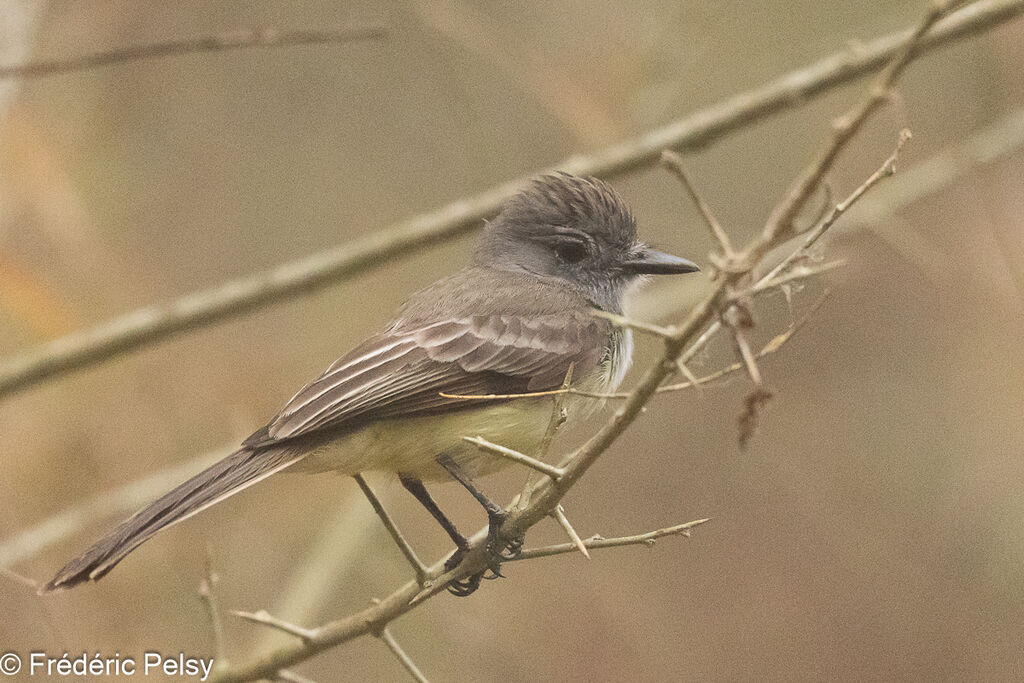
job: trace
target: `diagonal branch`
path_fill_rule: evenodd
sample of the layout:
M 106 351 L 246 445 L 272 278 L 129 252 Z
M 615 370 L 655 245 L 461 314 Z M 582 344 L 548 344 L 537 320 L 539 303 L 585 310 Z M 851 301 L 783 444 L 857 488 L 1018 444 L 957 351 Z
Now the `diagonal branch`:
M 271 28 L 245 29 L 222 34 L 170 40 L 112 50 L 107 50 L 69 58 L 47 60 L 15 65 L 0 65 L 0 80 L 14 78 L 34 78 L 94 69 L 113 65 L 189 54 L 228 51 L 251 48 L 275 48 L 288 46 L 353 42 L 365 40 L 378 40 L 387 37 L 388 29 L 378 26 L 361 27 L 327 30 L 282 30 Z
M 415 680 L 419 683 L 430 683 L 408 654 L 404 650 L 393 636 L 388 628 L 383 628 L 378 636 L 395 656 L 410 675 Z
M 711 234 L 719 244 L 723 255 L 726 259 L 730 258 L 734 252 L 730 239 L 711 209 L 697 190 L 692 180 L 686 171 L 684 161 L 681 155 L 670 150 L 665 150 L 662 155 L 661 160 L 662 165 L 674 174 L 678 178 L 702 216 Z
M 552 515 L 569 537 L 572 543 L 586 559 L 590 559 L 590 555 L 586 546 L 573 526 L 566 516 L 562 505 L 558 504 L 555 508 Z
M 476 446 L 481 450 L 513 461 L 546 475 L 557 481 L 564 473 L 562 469 L 549 464 L 509 448 L 492 443 L 481 437 L 462 437 L 463 440 Z
M 361 474 L 355 474 L 353 477 L 394 541 L 413 570 L 417 581 L 421 586 L 427 581 L 427 568 L 418 557 L 411 545 L 398 528 L 396 524 L 384 507 L 380 500 Z
M 490 217 L 535 174 L 529 174 L 394 225 L 369 236 L 266 271 L 246 276 L 165 304 L 149 306 L 26 351 L 0 364 L 0 397 L 188 331 L 192 331 L 324 287 L 386 263 L 392 258 L 451 240 L 478 228 L 482 220 Z M 1024 0 L 978 0 L 941 22 L 925 35 L 916 37 L 913 30 L 891 34 L 854 49 L 842 51 L 660 128 L 588 155 L 571 156 L 552 167 L 576 174 L 612 177 L 655 164 L 664 149 L 693 150 L 774 114 L 794 108 L 878 68 L 916 39 L 913 56 L 965 39 L 1009 21 L 1024 13 Z

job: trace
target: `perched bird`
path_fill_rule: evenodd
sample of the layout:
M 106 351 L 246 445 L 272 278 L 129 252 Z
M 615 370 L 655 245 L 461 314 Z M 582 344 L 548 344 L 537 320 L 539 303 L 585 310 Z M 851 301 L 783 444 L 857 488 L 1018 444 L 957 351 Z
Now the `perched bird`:
M 485 226 L 472 264 L 414 294 L 390 324 L 331 365 L 319 378 L 302 388 L 269 423 L 246 439 L 238 450 L 142 509 L 61 569 L 41 591 L 67 588 L 103 577 L 129 553 L 158 532 L 278 472 L 336 472 L 349 475 L 370 471 L 392 472 L 440 523 L 458 548 L 446 565 L 451 570 L 461 559 L 469 543 L 433 501 L 422 482 L 456 480 L 469 490 L 487 510 L 492 536 L 500 527 L 506 513 L 480 492 L 473 479 L 510 465 L 510 460 L 485 453 L 462 439 L 474 435 L 529 454 L 537 449 L 550 419 L 550 402 L 542 398 L 468 399 L 455 396 L 530 393 L 559 387 L 572 366 L 574 387 L 614 391 L 631 363 L 631 333 L 594 314 L 595 310 L 621 314 L 626 289 L 646 274 L 681 274 L 700 270 L 692 262 L 651 249 L 638 240 L 635 221 L 624 201 L 608 184 L 596 179 L 556 173 L 538 178 L 508 202 L 500 214 Z M 472 581 L 449 588 L 461 595 L 476 587 Z

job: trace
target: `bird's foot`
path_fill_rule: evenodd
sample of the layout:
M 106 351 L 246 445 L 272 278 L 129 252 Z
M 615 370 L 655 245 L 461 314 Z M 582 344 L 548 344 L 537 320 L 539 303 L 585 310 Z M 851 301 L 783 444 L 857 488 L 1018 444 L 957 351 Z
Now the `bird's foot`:
M 469 596 L 480 586 L 482 578 L 490 580 L 505 577 L 501 572 L 502 561 L 514 559 L 520 554 L 524 541 L 523 536 L 509 537 L 502 533 L 502 527 L 508 516 L 507 512 L 499 509 L 489 513 L 489 521 L 487 541 L 488 564 L 487 568 L 464 579 L 452 581 L 447 588 L 451 594 L 461 597 Z M 451 571 L 459 565 L 467 552 L 467 547 L 460 547 L 445 563 L 445 571 Z
M 478 589 L 485 572 L 479 572 L 464 579 L 451 581 L 447 586 L 448 592 L 457 597 L 465 597 L 470 595 Z
M 446 587 L 449 593 L 458 597 L 465 597 L 476 591 L 480 584 L 486 570 L 475 573 L 465 578 L 451 581 Z M 468 549 L 468 546 L 459 546 L 455 552 L 447 559 L 444 566 L 446 572 L 454 570 L 462 561 Z
M 524 541 L 523 535 L 512 537 L 502 531 L 502 527 L 508 516 L 507 512 L 499 509 L 489 513 L 489 524 L 487 546 L 489 560 L 488 573 L 483 577 L 489 579 L 504 578 L 500 570 L 502 561 L 515 559 L 521 552 Z

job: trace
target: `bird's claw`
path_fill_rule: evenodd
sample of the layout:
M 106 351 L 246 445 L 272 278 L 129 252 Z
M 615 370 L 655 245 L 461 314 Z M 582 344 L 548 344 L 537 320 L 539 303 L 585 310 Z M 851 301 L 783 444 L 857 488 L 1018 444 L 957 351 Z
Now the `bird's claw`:
M 451 581 L 447 586 L 448 592 L 457 597 L 465 597 L 475 592 L 480 585 L 484 572 L 479 572 L 464 579 Z
M 450 593 L 459 597 L 465 597 L 476 591 L 483 579 L 492 580 L 506 577 L 501 572 L 502 561 L 514 559 L 521 553 L 524 541 L 523 535 L 511 538 L 505 536 L 500 530 L 507 516 L 506 511 L 500 510 L 490 514 L 487 542 L 488 564 L 487 568 L 464 579 L 454 580 L 448 584 L 447 589 Z M 445 563 L 446 572 L 456 568 L 462 560 L 466 552 L 466 548 L 459 548 Z
M 525 536 L 517 536 L 519 537 L 505 539 L 503 546 L 497 554 L 504 560 L 513 560 L 521 554 L 525 540 Z
M 479 586 L 484 572 L 479 572 L 463 579 L 457 579 L 450 582 L 446 587 L 449 593 L 458 597 L 465 597 L 473 593 Z M 463 547 L 459 547 L 445 562 L 445 571 L 452 571 L 460 564 L 466 553 L 467 548 Z

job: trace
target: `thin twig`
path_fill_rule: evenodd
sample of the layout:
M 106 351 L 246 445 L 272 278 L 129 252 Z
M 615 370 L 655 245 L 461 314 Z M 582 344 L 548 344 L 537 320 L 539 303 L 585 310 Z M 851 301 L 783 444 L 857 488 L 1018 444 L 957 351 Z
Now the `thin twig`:
M 664 150 L 661 159 L 661 165 L 671 171 L 680 181 L 701 214 L 711 234 L 718 242 L 723 254 L 728 259 L 733 255 L 733 248 L 727 234 L 713 214 L 712 210 L 699 193 L 686 171 L 682 156 L 670 150 Z
M 733 306 L 725 311 L 722 318 L 732 335 L 740 361 L 745 368 L 752 383 L 759 388 L 763 385 L 763 379 L 756 361 L 756 356 L 750 347 L 749 342 L 746 338 L 744 330 L 753 326 L 749 319 L 736 319 L 740 316 L 734 315 L 738 307 Z
M 269 627 L 293 636 L 304 642 L 313 642 L 318 636 L 321 629 L 312 629 L 304 628 L 278 618 L 274 617 L 264 610 L 260 610 L 253 613 L 242 611 L 232 610 L 230 614 L 249 622 Z
M 595 317 L 610 321 L 614 326 L 626 329 L 630 329 L 661 338 L 670 338 L 675 334 L 675 330 L 652 323 L 630 319 L 625 316 L 598 309 L 593 309 L 590 313 Z
M 786 330 L 773 338 L 755 355 L 758 360 L 777 352 L 805 325 L 830 296 L 831 292 L 826 290 L 807 310 L 803 316 Z M 744 363 L 737 362 L 697 379 L 696 384 L 690 381 L 673 384 L 664 384 L 659 386 L 656 393 L 665 393 L 678 391 L 705 384 L 744 369 Z M 627 398 L 629 394 L 609 394 L 606 398 Z
M 403 535 L 372 489 L 366 481 L 362 474 L 355 474 L 353 476 L 363 493 L 383 523 L 388 532 L 414 571 L 418 583 L 422 586 L 427 580 L 428 568 L 424 565 Z
M 368 237 L 201 291 L 192 293 L 168 304 L 148 306 L 20 353 L 0 364 L 0 397 L 183 333 L 198 329 L 304 293 L 309 293 L 386 263 L 395 257 L 453 239 L 477 228 L 537 174 L 533 173 L 378 231 Z M 692 150 L 776 114 L 802 105 L 877 68 L 915 40 L 915 55 L 962 40 L 1007 22 L 1024 12 L 1024 0 L 980 0 L 952 15 L 920 39 L 911 31 L 897 32 L 852 49 L 839 52 L 665 126 L 590 154 L 570 157 L 552 167 L 571 173 L 609 178 L 655 164 L 664 149 Z
M 301 45 L 336 43 L 347 43 L 364 40 L 379 40 L 388 36 L 388 29 L 378 26 L 368 26 L 328 30 L 282 30 L 271 28 L 247 29 L 221 34 L 163 41 L 147 44 L 97 52 L 80 56 L 13 65 L 0 66 L 0 79 L 41 77 L 93 69 L 119 64 L 190 54 L 226 51 L 250 48 L 272 48 Z
M 589 550 L 636 545 L 644 545 L 652 547 L 657 539 L 669 536 L 677 536 L 690 537 L 690 530 L 695 527 L 711 520 L 706 518 L 693 521 L 637 535 L 606 539 L 596 535 L 581 542 Z M 547 557 L 568 553 L 577 552 L 578 548 L 575 542 L 566 543 L 535 548 L 524 549 L 512 560 L 519 561 Z
M 805 168 L 782 201 L 773 209 L 762 232 L 761 239 L 752 243 L 738 259 L 733 259 L 730 265 L 736 280 L 750 272 L 754 266 L 768 251 L 794 235 L 794 221 L 823 182 L 839 155 L 856 135 L 874 112 L 887 102 L 900 75 L 913 58 L 915 45 L 957 2 L 935 0 L 915 31 L 912 40 L 887 66 L 871 86 L 868 96 L 849 111 L 833 120 L 831 138 L 818 158 Z M 754 385 L 744 402 L 744 408 L 739 417 L 739 445 L 745 447 L 756 429 L 761 408 L 773 396 L 764 386 L 755 360 L 739 327 L 730 323 L 729 314 L 740 309 L 731 303 L 721 310 L 720 319 L 730 324 L 737 350 Z M 836 206 L 808 237 L 800 248 L 769 273 L 769 279 L 775 276 L 799 254 L 805 253 L 816 240 L 820 238 L 843 212 L 880 179 L 893 173 L 897 156 L 911 134 L 905 128 L 901 133 L 895 150 L 881 167 L 856 189 L 846 201 Z
M 805 265 L 792 267 L 785 273 L 770 277 L 766 276 L 760 279 L 748 290 L 741 292 L 739 296 L 744 297 L 759 294 L 772 289 L 777 289 L 794 282 L 818 276 L 845 266 L 846 262 L 841 259 L 811 266 Z
M 817 159 L 805 168 L 791 188 L 783 201 L 778 204 L 769 217 L 763 231 L 763 245 L 767 248 L 790 235 L 793 229 L 793 222 L 822 182 L 841 152 L 860 130 L 869 117 L 888 100 L 896 82 L 906 67 L 914 58 L 916 49 L 922 38 L 956 3 L 947 1 L 934 0 L 929 11 L 916 28 L 909 41 L 897 54 L 871 86 L 868 96 L 847 113 L 835 119 L 832 124 L 832 138 Z
M 691 385 L 700 388 L 702 383 L 696 376 L 682 360 L 683 359 L 676 359 L 676 367 L 680 373 L 684 376 Z
M 552 409 L 546 429 L 537 450 L 536 459 L 540 461 L 545 462 L 554 438 L 558 430 L 567 420 L 568 414 L 564 405 L 566 393 L 552 396 Z M 528 506 L 538 479 L 538 473 L 535 469 L 528 474 L 527 479 L 516 503 L 520 507 Z M 575 368 L 575 363 L 570 363 L 560 388 L 566 392 L 571 386 Z
M 874 187 L 882 180 L 892 175 L 895 170 L 895 166 L 902 148 L 912 135 L 905 128 L 900 133 L 895 149 L 885 162 L 848 196 L 841 202 L 830 209 L 823 219 L 807 232 L 802 243 L 748 289 L 749 293 L 757 294 L 767 290 L 772 286 L 768 283 L 775 282 L 780 285 L 786 282 L 784 271 L 806 255 L 817 241 L 853 206 L 861 199 L 868 190 Z M 715 320 L 680 357 L 684 362 L 693 358 L 710 340 L 720 328 L 721 322 Z
M 550 449 L 551 444 L 558 430 L 566 422 L 567 414 L 564 405 L 564 394 L 553 397 L 552 404 L 552 410 L 547 427 L 538 448 L 537 460 L 544 461 Z M 567 391 L 570 387 L 572 382 L 575 366 L 575 362 L 570 364 L 560 388 Z
M 218 577 L 213 569 L 211 548 L 207 547 L 204 565 L 204 575 L 200 581 L 198 593 L 206 611 L 211 626 L 214 643 L 215 661 L 214 666 L 218 669 L 225 669 L 229 666 L 226 651 L 223 625 L 215 592 L 215 587 Z
M 569 537 L 571 541 L 586 559 L 590 559 L 590 555 L 585 545 L 565 514 L 563 506 L 558 504 L 552 513 L 553 518 L 557 521 Z
M 738 418 L 739 431 L 738 436 L 739 446 L 744 449 L 755 432 L 759 420 L 761 408 L 772 398 L 772 392 L 765 387 L 756 356 L 751 349 L 745 331 L 753 326 L 752 316 L 744 304 L 730 303 L 722 310 L 719 320 L 729 329 L 739 361 L 750 379 L 752 388 L 744 400 L 744 407 Z
M 912 135 L 909 130 L 903 129 L 900 133 L 895 149 L 880 167 L 876 170 L 847 197 L 842 201 L 835 205 L 817 225 L 807 233 L 801 245 L 761 278 L 758 284 L 771 281 L 797 260 L 807 254 L 822 236 L 868 191 L 882 180 L 891 176 L 895 173 L 897 161 L 904 145 L 911 139 Z
M 402 665 L 414 679 L 420 683 L 430 683 L 425 676 L 399 644 L 387 628 L 384 628 L 380 633 L 379 637 L 396 657 Z
M 480 437 L 462 437 L 463 440 L 476 446 L 481 450 L 506 458 L 542 473 L 557 481 L 564 474 L 564 470 L 514 450 L 488 441 Z

